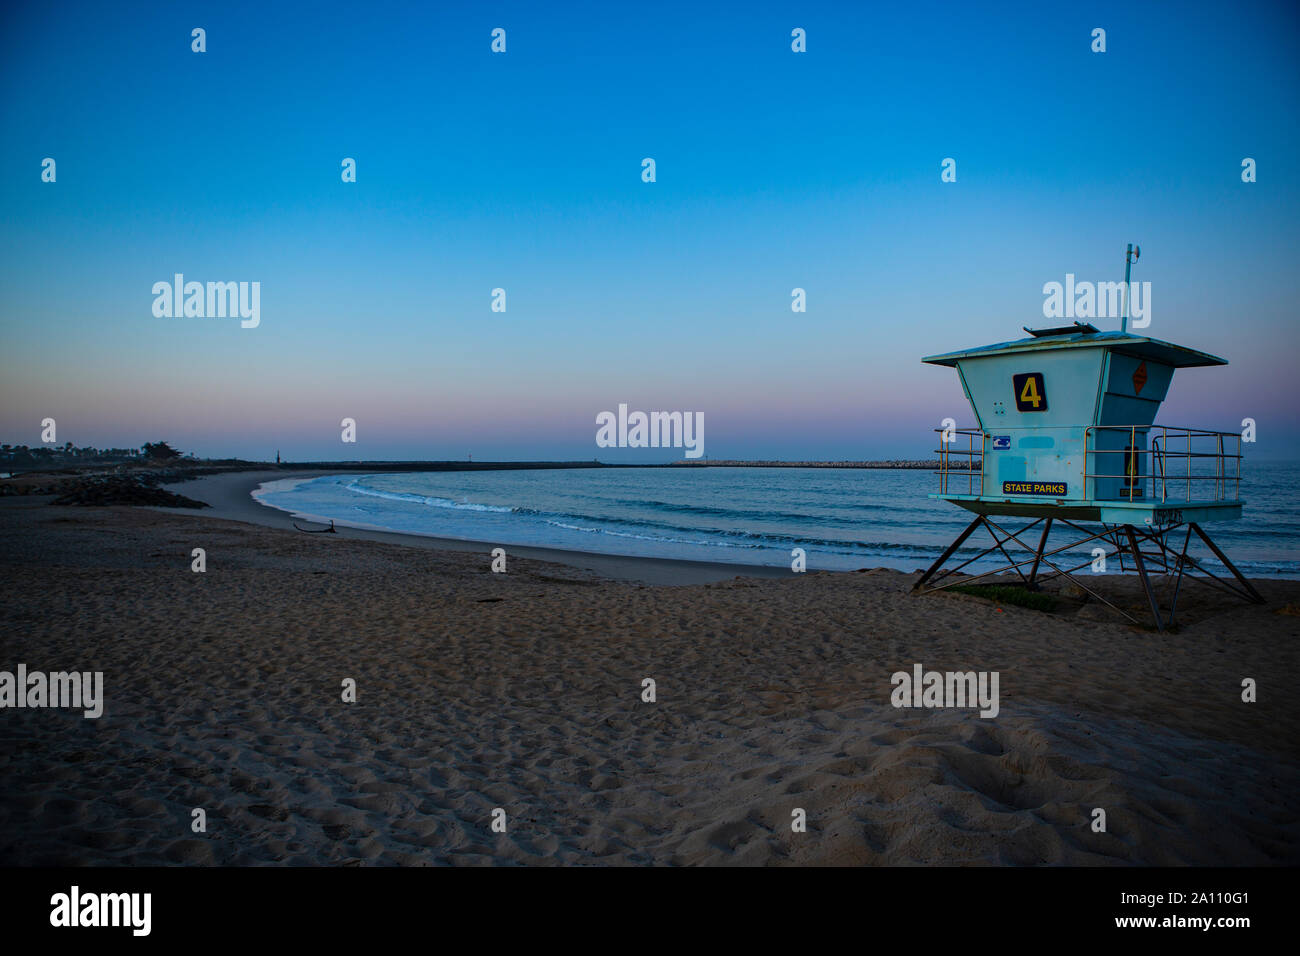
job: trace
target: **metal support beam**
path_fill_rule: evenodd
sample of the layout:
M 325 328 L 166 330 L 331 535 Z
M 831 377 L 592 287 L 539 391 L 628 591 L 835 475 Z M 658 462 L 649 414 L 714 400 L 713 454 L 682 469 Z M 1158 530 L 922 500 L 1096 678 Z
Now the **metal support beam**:
M 983 516 L 977 516 L 971 523 L 940 557 L 923 575 L 913 587 L 914 591 L 920 588 L 948 559 L 983 522 Z
M 1010 531 L 984 515 L 979 515 L 914 584 L 913 591 L 934 592 L 960 584 L 968 585 L 998 575 L 1016 573 L 1027 588 L 1036 590 L 1040 583 L 1063 576 L 1099 602 L 1106 605 L 1136 625 L 1142 622 L 1095 591 L 1073 574 L 1090 563 L 1086 561 L 1076 567 L 1065 568 L 1052 558 L 1100 539 L 1112 545 L 1123 569 L 1125 556 L 1131 555 L 1146 595 L 1155 627 L 1162 632 L 1173 625 L 1184 577 L 1239 599 L 1263 604 L 1265 600 L 1198 525 L 1188 522 L 1181 551 L 1171 545 L 1175 532 L 1183 527 L 1182 523 L 1148 529 L 1129 524 L 1117 525 L 1102 524 L 1102 531 L 1089 534 L 1087 529 L 1065 518 L 1058 521 L 1085 536 L 1049 551 L 1046 546 L 1055 518 L 1037 518 L 1017 531 Z M 1188 553 L 1193 530 L 1236 579 L 1240 588 L 1223 579 Z M 940 570 L 981 524 L 987 528 L 994 544 L 947 570 Z M 962 568 L 999 552 L 1008 562 L 999 568 L 946 581 Z M 1172 595 L 1167 616 L 1162 613 L 1147 560 L 1159 562 L 1149 566 L 1171 583 Z M 1035 547 L 1021 538 L 1041 522 L 1046 521 Z M 1006 548 L 1011 543 L 1029 556 L 1016 561 Z M 1026 578 L 1024 566 L 1032 566 Z M 1144 553 L 1143 544 L 1154 550 Z
M 1028 585 L 1030 589 L 1036 590 L 1037 586 L 1036 582 L 1038 570 L 1042 556 L 1053 522 L 1053 518 L 1047 518 L 1036 553 L 1036 557 L 1029 576 Z
M 1125 524 L 1124 528 L 1132 551 L 1137 569 L 1140 577 L 1158 630 L 1163 632 L 1166 628 L 1147 574 L 1135 533 L 1132 525 Z
M 1190 526 L 1219 560 L 1234 576 L 1241 585 L 1248 591 L 1255 603 L 1262 604 L 1266 601 L 1254 587 L 1227 558 L 1201 528 L 1195 522 L 1191 522 Z

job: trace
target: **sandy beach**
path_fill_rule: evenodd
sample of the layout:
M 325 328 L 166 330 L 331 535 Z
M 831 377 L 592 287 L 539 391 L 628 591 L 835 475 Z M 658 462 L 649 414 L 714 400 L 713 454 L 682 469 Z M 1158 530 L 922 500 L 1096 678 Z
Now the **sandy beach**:
M 560 864 L 1125 864 L 1260 865 L 1300 863 L 1298 651 L 1300 582 L 1257 581 L 1268 604 L 1246 607 L 1196 589 L 1176 633 L 1149 632 L 1095 613 L 1049 614 L 958 594 L 912 596 L 913 574 L 882 570 L 804 574 L 511 548 L 507 574 L 491 573 L 487 546 L 342 528 L 338 535 L 301 535 L 285 516 L 247 498 L 263 475 L 242 472 L 178 485 L 212 510 L 50 507 L 42 496 L 0 500 L 0 668 L 103 671 L 105 711 L 96 721 L 69 710 L 8 710 L 0 727 L 0 861 L 10 865 L 194 864 L 425 865 Z M 1000 673 L 1000 713 L 990 720 L 969 709 L 901 709 L 890 706 L 891 674 L 915 666 Z M 1107 578 L 1107 594 L 1137 605 L 1135 581 Z M 1258 680 L 1258 702 L 1241 701 L 1245 677 Z M 206 550 L 206 572 L 191 571 L 192 548 Z M 206 811 L 207 832 L 191 832 L 193 809 Z M 807 832 L 791 832 L 794 810 L 806 811 Z M 343 680 L 356 680 L 356 703 L 342 701 Z M 655 680 L 657 701 L 642 702 L 643 679 Z M 491 830 L 494 809 L 505 810 L 506 833 Z M 1091 828 L 1094 808 L 1106 810 L 1106 832 Z

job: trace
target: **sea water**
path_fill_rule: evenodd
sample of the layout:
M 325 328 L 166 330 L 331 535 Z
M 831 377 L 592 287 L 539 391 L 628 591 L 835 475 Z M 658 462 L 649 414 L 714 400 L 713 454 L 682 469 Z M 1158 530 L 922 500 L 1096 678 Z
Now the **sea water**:
M 887 567 L 910 571 L 931 564 L 974 516 L 954 505 L 926 497 L 937 490 L 937 476 L 926 470 L 792 468 L 672 467 L 329 475 L 267 482 L 255 494 L 256 499 L 305 519 L 489 543 L 494 546 L 526 545 L 615 554 L 790 567 L 794 548 L 804 548 L 809 571 Z M 1240 494 L 1246 503 L 1243 520 L 1206 523 L 1205 529 L 1245 574 L 1263 577 L 1300 577 L 1300 511 L 1296 507 L 1300 463 L 1264 462 L 1244 467 Z M 957 553 L 958 562 L 993 544 L 982 528 Z M 1070 567 L 1090 559 L 1094 541 L 1072 555 Z M 1026 523 L 1026 519 L 994 519 L 1010 530 Z M 1193 535 L 1193 555 L 1209 557 Z M 966 570 L 996 566 L 991 558 Z M 1025 541 L 1037 545 L 1036 530 Z

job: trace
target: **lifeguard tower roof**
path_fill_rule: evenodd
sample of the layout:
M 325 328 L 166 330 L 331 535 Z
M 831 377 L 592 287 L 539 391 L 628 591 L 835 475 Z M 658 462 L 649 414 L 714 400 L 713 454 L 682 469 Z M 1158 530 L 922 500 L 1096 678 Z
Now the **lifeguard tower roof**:
M 1052 351 L 1074 348 L 1105 348 L 1143 360 L 1148 360 L 1174 368 L 1228 365 L 1226 360 L 1210 354 L 1149 337 L 1118 331 L 1099 331 L 1091 325 L 1077 323 L 1073 326 L 1036 330 L 1024 329 L 1031 334 L 1028 338 L 925 357 L 921 361 L 929 364 L 952 367 L 964 359 L 1025 352 Z

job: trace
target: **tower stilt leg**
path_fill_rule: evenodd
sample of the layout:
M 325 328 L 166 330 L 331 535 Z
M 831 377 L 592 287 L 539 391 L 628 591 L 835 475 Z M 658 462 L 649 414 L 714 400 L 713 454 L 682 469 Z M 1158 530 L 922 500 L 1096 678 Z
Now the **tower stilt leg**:
M 1134 559 L 1135 564 L 1138 571 L 1158 630 L 1163 632 L 1165 627 L 1154 592 L 1143 561 L 1139 543 L 1132 526 L 1125 524 L 1124 528 Z
M 1224 566 L 1233 574 L 1236 579 L 1249 594 L 1255 602 L 1261 604 L 1266 603 L 1264 599 L 1255 588 L 1226 557 L 1209 537 L 1195 522 L 1191 522 L 1190 526 Z
M 981 580 L 1014 573 L 1027 589 L 1036 590 L 1044 583 L 1061 576 L 1135 625 L 1144 623 L 1128 611 L 1107 599 L 1073 573 L 1090 564 L 1086 561 L 1076 567 L 1064 567 L 1073 559 L 1054 557 L 1099 540 L 1112 544 L 1122 564 L 1131 556 L 1149 606 L 1152 622 L 1161 633 L 1173 627 L 1184 577 L 1210 588 L 1250 602 L 1265 603 L 1264 598 L 1195 522 L 1148 530 L 1131 524 L 1111 525 L 1102 523 L 1102 531 L 1093 533 L 1067 519 L 1039 518 L 1017 531 L 1005 529 L 987 515 L 978 515 L 913 585 L 912 592 L 931 593 L 960 585 L 969 586 Z M 1193 530 L 1236 579 L 1237 584 L 1218 575 L 1187 552 Z M 981 524 L 990 532 L 994 544 L 948 569 L 943 567 Z M 1048 539 L 1056 521 L 1086 536 L 1048 550 Z M 948 579 L 963 568 L 999 554 L 1008 562 L 1004 566 Z M 1172 592 L 1168 614 L 1163 613 L 1152 573 L 1162 574 Z M 1175 532 L 1186 527 L 1181 551 L 1172 540 Z M 1036 541 L 1025 540 L 1041 521 L 1045 523 Z M 1026 555 L 1021 560 L 1009 555 L 1008 546 Z M 1144 552 L 1143 547 L 1149 544 L 1159 552 Z
M 1177 555 L 1177 575 L 1172 595 L 1169 620 L 1170 618 L 1171 625 L 1175 615 L 1182 582 L 1188 562 L 1187 550 L 1190 543 L 1191 527 L 1189 526 L 1186 531 L 1181 555 Z M 1169 530 L 1171 536 L 1176 527 Z
M 1038 571 L 1043 555 L 1047 541 L 1054 519 L 1047 518 L 1039 543 L 1027 584 L 1030 589 L 1037 590 L 1036 580 Z
M 983 522 L 983 516 L 977 516 L 963 532 L 931 566 L 914 585 L 912 590 L 917 590 L 930 578 Z

